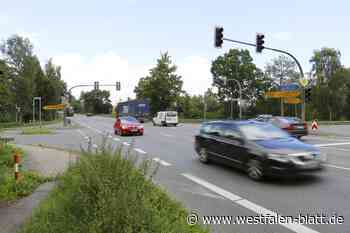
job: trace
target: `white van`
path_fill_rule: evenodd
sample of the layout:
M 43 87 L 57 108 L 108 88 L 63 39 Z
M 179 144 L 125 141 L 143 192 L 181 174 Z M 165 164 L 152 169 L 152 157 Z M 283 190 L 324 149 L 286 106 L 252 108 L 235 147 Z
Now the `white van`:
M 157 113 L 156 117 L 153 118 L 153 125 L 157 125 L 164 126 L 172 125 L 176 126 L 178 123 L 178 113 L 175 111 L 163 111 Z

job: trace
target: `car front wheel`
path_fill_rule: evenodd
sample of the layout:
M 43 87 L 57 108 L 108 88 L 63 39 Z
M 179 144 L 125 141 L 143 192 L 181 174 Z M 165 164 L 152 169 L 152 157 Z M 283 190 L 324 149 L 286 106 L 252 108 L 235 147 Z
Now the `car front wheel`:
M 201 148 L 199 152 L 199 158 L 200 162 L 205 163 L 209 163 L 209 157 L 206 149 L 202 148 Z
M 263 170 L 260 162 L 254 159 L 251 159 L 247 164 L 247 173 L 250 178 L 256 181 L 262 180 L 263 178 Z

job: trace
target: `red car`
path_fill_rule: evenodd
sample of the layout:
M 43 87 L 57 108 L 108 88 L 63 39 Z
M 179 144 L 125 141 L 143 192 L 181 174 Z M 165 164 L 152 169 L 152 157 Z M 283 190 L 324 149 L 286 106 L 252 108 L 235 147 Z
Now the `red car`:
M 116 135 L 122 135 L 120 136 L 127 135 L 143 135 L 144 131 L 144 128 L 139 121 L 135 118 L 130 116 L 125 116 L 127 117 L 118 117 L 114 125 L 114 130 Z

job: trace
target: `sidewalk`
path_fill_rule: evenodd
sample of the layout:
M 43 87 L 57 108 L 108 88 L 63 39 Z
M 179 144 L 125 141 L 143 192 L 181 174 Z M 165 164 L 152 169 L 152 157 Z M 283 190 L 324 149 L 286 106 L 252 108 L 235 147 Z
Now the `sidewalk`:
M 33 146 L 15 145 L 21 148 L 27 153 L 27 157 L 23 164 L 24 169 L 37 171 L 39 173 L 44 176 L 55 176 L 65 171 L 68 167 L 70 163 L 74 162 L 77 156 L 68 152 L 40 147 Z M 54 182 L 50 182 L 41 185 L 33 194 L 18 201 L 12 205 L 0 208 L 0 233 L 16 233 L 22 224 L 32 215 L 32 211 L 39 205 L 40 201 L 46 198 L 54 186 Z

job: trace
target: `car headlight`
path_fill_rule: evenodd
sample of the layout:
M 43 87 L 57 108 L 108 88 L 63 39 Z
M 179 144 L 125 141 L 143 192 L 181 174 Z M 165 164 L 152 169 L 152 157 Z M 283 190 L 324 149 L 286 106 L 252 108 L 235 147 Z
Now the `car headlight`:
M 268 153 L 268 158 L 274 160 L 281 162 L 289 162 L 291 158 L 289 157 L 291 156 L 280 154 L 276 154 L 270 153 L 269 155 Z
M 123 125 L 120 127 L 125 130 L 126 128 L 127 130 L 127 127 Z
M 145 128 L 141 125 L 137 127 L 140 129 L 142 129 Z

